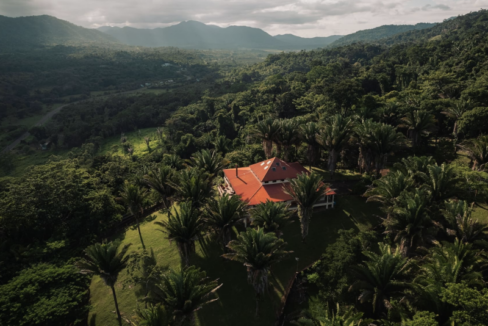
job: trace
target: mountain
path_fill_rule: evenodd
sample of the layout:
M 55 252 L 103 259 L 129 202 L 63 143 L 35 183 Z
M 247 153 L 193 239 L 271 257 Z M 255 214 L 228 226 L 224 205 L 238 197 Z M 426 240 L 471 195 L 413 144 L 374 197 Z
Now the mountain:
M 397 34 L 403 33 L 411 31 L 427 29 L 433 27 L 437 25 L 436 23 L 419 23 L 415 25 L 383 25 L 373 29 L 363 30 L 344 36 L 337 40 L 333 42 L 328 46 L 332 47 L 341 46 L 351 44 L 357 42 L 368 42 L 375 41 L 393 36 Z
M 294 44 L 298 46 L 302 46 L 314 48 L 319 48 L 329 44 L 343 37 L 344 36 L 338 35 L 334 35 L 326 37 L 322 37 L 306 38 L 299 37 L 292 34 L 286 34 L 282 35 L 277 35 L 273 37 L 279 40 L 290 44 Z
M 260 49 L 290 50 L 313 49 L 325 46 L 341 36 L 335 36 L 319 38 L 303 38 L 289 34 L 285 35 L 279 35 L 274 37 L 260 29 L 243 26 L 231 26 L 226 28 L 222 28 L 214 25 L 207 25 L 200 22 L 192 21 L 186 21 L 169 27 L 152 29 L 138 29 L 130 27 L 101 27 L 99 30 L 114 37 L 121 42 L 130 45 L 152 47 L 170 46 L 184 48 L 207 49 L 222 49 L 237 48 Z
M 13 18 L 0 15 L 0 48 L 26 47 L 61 44 L 73 45 L 86 44 L 114 44 L 118 42 L 115 38 L 96 30 L 80 27 L 66 21 L 58 19 L 54 17 L 45 15 Z

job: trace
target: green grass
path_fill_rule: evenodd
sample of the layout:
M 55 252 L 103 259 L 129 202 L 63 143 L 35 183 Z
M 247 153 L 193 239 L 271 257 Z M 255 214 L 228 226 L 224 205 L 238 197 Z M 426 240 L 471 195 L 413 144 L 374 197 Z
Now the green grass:
M 479 206 L 475 206 L 474 211 L 473 209 L 472 217 L 482 223 L 484 223 L 488 224 L 488 205 L 484 204 L 479 204 Z
M 130 142 L 134 150 L 133 155 L 143 156 L 150 153 L 145 142 L 144 138 L 149 136 L 150 142 L 150 146 L 153 151 L 156 146 L 156 132 L 157 128 L 145 128 L 138 131 L 133 131 L 124 133 L 125 137 L 126 137 L 128 142 Z M 121 136 L 112 136 L 104 140 L 100 147 L 99 154 L 111 153 L 115 155 L 123 156 L 127 154 L 123 150 L 121 143 Z M 117 146 L 115 151 L 114 146 Z
M 223 253 L 218 245 L 207 240 L 197 246 L 197 253 L 191 257 L 191 264 L 201 267 L 213 279 L 218 278 L 223 285 L 218 292 L 220 300 L 203 308 L 197 315 L 197 324 L 203 326 L 229 325 L 236 326 L 271 326 L 276 318 L 276 313 L 285 290 L 297 268 L 302 269 L 319 259 L 327 245 L 335 241 L 338 229 L 366 229 L 378 223 L 378 206 L 371 203 L 366 204 L 363 198 L 355 196 L 344 196 L 337 198 L 337 207 L 332 210 L 324 210 L 316 212 L 311 222 L 309 235 L 305 244 L 301 241 L 299 221 L 295 218 L 284 230 L 284 239 L 288 244 L 287 249 L 293 251 L 288 258 L 274 266 L 269 295 L 264 298 L 260 304 L 260 313 L 258 319 L 254 318 L 255 304 L 253 288 L 247 283 L 246 268 L 240 263 L 225 260 L 219 256 Z M 116 325 L 113 300 L 110 290 L 98 277 L 94 277 L 90 288 L 92 309 L 90 315 L 95 325 L 106 326 Z M 173 268 L 180 268 L 180 261 L 175 244 L 170 244 L 157 229 L 153 222 L 146 222 L 141 229 L 147 248 L 152 247 L 160 265 L 168 265 Z M 133 316 L 133 310 L 137 307 L 135 289 L 121 287 L 127 276 L 122 272 L 116 286 L 120 309 L 127 316 Z M 133 243 L 131 250 L 140 250 L 140 242 L 136 230 L 129 230 L 118 236 L 126 243 Z M 159 213 L 156 220 L 161 220 L 167 217 Z M 295 257 L 299 258 L 298 267 Z
M 355 171 L 346 169 L 336 169 L 336 170 L 332 178 L 331 177 L 329 171 L 316 167 L 312 167 L 312 171 L 319 173 L 322 177 L 324 181 L 335 181 L 356 180 L 360 180 L 362 176 L 361 174 Z

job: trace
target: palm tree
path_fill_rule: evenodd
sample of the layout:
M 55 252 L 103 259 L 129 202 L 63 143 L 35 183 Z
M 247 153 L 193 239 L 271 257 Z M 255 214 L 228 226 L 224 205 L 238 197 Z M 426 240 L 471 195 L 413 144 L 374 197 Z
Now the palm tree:
M 83 274 L 91 274 L 100 276 L 104 283 L 111 288 L 114 300 L 119 325 L 122 325 L 121 317 L 119 309 L 114 285 L 115 286 L 119 273 L 126 268 L 129 256 L 126 256 L 130 244 L 124 245 L 120 251 L 118 250 L 120 243 L 118 242 L 111 242 L 106 244 L 100 244 L 98 243 L 90 246 L 85 249 L 85 253 L 86 257 L 75 263 L 75 264 Z
M 395 163 L 393 166 L 394 170 L 399 171 L 404 174 L 409 176 L 419 184 L 423 182 L 421 175 L 428 172 L 428 166 L 435 165 L 436 161 L 431 157 L 421 156 L 423 157 L 411 156 L 410 157 L 404 158 L 399 162 Z
M 176 181 L 169 182 L 169 185 L 176 190 L 176 197 L 181 201 L 190 201 L 194 207 L 198 209 L 204 205 L 212 193 L 212 183 L 208 174 L 198 169 L 193 168 L 191 169 L 186 169 L 179 172 L 176 176 Z
M 280 128 L 280 124 L 278 120 L 271 118 L 267 118 L 267 119 L 260 121 L 254 125 L 255 128 L 253 132 L 254 136 L 262 140 L 263 145 L 263 149 L 265 153 L 266 158 L 270 158 L 272 154 L 272 149 L 277 133 Z
M 139 219 L 143 216 L 144 211 L 147 201 L 147 190 L 140 187 L 136 185 L 125 182 L 121 193 L 119 199 L 123 202 L 130 212 L 134 217 L 137 224 L 137 227 L 140 239 L 143 249 L 146 249 L 140 229 L 140 223 Z
M 323 148 L 329 152 L 328 167 L 331 176 L 334 174 L 339 154 L 347 141 L 353 127 L 353 119 L 337 114 L 327 121 L 317 137 L 317 141 Z
M 454 167 L 449 165 L 443 164 L 440 167 L 436 164 L 427 166 L 427 173 L 420 173 L 419 176 L 423 179 L 424 183 L 423 187 L 430 192 L 433 200 L 436 201 L 442 201 L 458 195 L 460 191 L 458 185 L 461 180 L 457 175 Z
M 150 300 L 157 303 L 161 303 L 174 314 L 176 321 L 175 325 L 181 325 L 185 322 L 192 325 L 195 317 L 195 312 L 199 310 L 204 306 L 219 299 L 215 293 L 223 284 L 218 285 L 218 280 L 209 280 L 205 272 L 194 266 L 184 268 L 179 271 L 170 270 L 170 272 L 163 275 L 161 283 L 156 285 L 156 294 Z
M 282 234 L 281 230 L 285 224 L 290 219 L 294 212 L 289 209 L 290 205 L 286 204 L 283 202 L 273 202 L 268 199 L 267 198 L 266 202 L 255 206 L 254 208 L 250 210 L 250 213 L 252 221 L 252 225 L 262 228 L 267 232 L 274 232 L 279 238 Z
M 275 140 L 276 140 L 278 151 L 280 155 L 282 149 L 284 152 L 283 156 L 284 160 L 288 162 L 290 159 L 291 150 L 292 146 L 297 144 L 299 140 L 299 136 L 297 131 L 299 127 L 299 121 L 295 119 L 285 119 L 280 121 L 280 128 L 276 134 Z
M 303 173 L 298 175 L 297 178 L 289 180 L 283 187 L 284 192 L 292 197 L 293 201 L 295 201 L 298 207 L 298 214 L 301 225 L 301 231 L 303 242 L 308 234 L 310 220 L 312 216 L 314 205 L 323 197 L 328 186 L 322 182 L 320 175 L 312 172 L 311 174 L 307 174 Z
M 196 168 L 204 171 L 208 173 L 213 177 L 217 175 L 217 173 L 221 171 L 228 163 L 228 161 L 224 160 L 218 152 L 214 151 L 206 150 L 202 150 L 202 151 L 194 153 L 191 159 L 191 165 Z
M 359 146 L 359 150 L 358 165 L 360 172 L 365 172 L 369 173 L 372 169 L 373 166 L 374 156 L 372 148 L 373 137 L 372 137 L 374 129 L 377 127 L 378 123 L 376 123 L 371 119 L 369 119 L 355 125 L 354 131 L 356 135 L 356 140 Z
M 408 135 L 411 139 L 414 150 L 415 150 L 420 142 L 422 136 L 428 136 L 435 127 L 435 119 L 433 115 L 429 112 L 421 110 L 410 110 L 404 118 L 402 118 L 402 124 L 399 125 L 399 127 L 406 128 L 408 129 Z
M 458 137 L 458 123 L 464 113 L 470 109 L 469 104 L 469 103 L 463 100 L 459 100 L 455 102 L 450 107 L 446 108 L 446 110 L 442 112 L 444 114 L 453 120 L 454 120 L 453 134 L 456 140 Z
M 137 318 L 136 316 L 137 323 L 130 323 L 135 326 L 171 326 L 173 321 L 172 314 L 168 312 L 166 308 L 162 305 L 156 305 L 146 309 L 137 309 L 136 312 Z
M 411 286 L 408 280 L 412 273 L 413 265 L 411 260 L 403 257 L 399 250 L 394 250 L 386 244 L 380 243 L 379 246 L 380 253 L 378 254 L 368 251 L 362 252 L 368 258 L 361 265 L 351 267 L 353 271 L 356 281 L 350 287 L 349 291 L 359 290 L 360 292 L 358 299 L 361 303 L 368 302 L 372 303 L 375 314 L 379 316 L 385 309 L 389 309 L 391 300 L 398 296 L 403 296 L 405 290 Z
M 488 236 L 488 225 L 479 222 L 471 217 L 472 211 L 472 207 L 470 207 L 466 201 L 458 200 L 445 201 L 445 209 L 441 211 L 446 219 L 447 223 L 446 231 L 448 235 L 456 237 L 463 243 L 473 243 L 478 240 L 485 240 Z
M 381 178 L 373 181 L 374 187 L 368 189 L 364 195 L 368 197 L 367 202 L 378 202 L 382 204 L 384 209 L 387 211 L 389 217 L 392 210 L 401 194 L 405 191 L 408 191 L 412 189 L 414 185 L 414 181 L 408 176 L 399 171 L 394 171 Z
M 143 177 L 146 184 L 153 190 L 158 193 L 164 206 L 167 211 L 171 204 L 169 199 L 173 193 L 173 188 L 169 187 L 169 183 L 172 179 L 174 170 L 167 166 L 161 166 L 163 167 L 156 168 L 149 170 L 147 174 Z
M 396 207 L 394 207 L 391 218 L 384 221 L 386 228 L 385 233 L 390 234 L 394 236 L 394 241 L 398 242 L 400 251 L 407 257 L 410 251 L 433 241 L 438 227 L 435 225 L 430 217 L 428 209 L 429 205 L 429 197 L 427 193 L 414 189 L 416 191 L 404 193 Z
M 204 226 L 204 221 L 201 217 L 199 211 L 194 208 L 191 202 L 183 202 L 179 204 L 179 209 L 175 208 L 169 212 L 167 221 L 155 222 L 155 224 L 164 228 L 159 230 L 167 235 L 167 237 L 170 242 L 175 241 L 182 260 L 188 267 L 189 259 L 189 255 L 195 252 L 195 241 L 199 239 Z
M 472 170 L 480 171 L 484 170 L 488 161 L 488 135 L 482 135 L 475 139 L 465 141 L 460 147 L 467 152 L 469 157 L 473 163 Z
M 318 125 L 314 122 L 309 122 L 300 127 L 299 135 L 303 142 L 307 143 L 307 159 L 310 165 L 316 165 L 320 156 L 320 149 L 319 145 L 317 141 L 317 135 L 320 130 Z
M 256 295 L 256 315 L 258 312 L 258 300 L 268 287 L 268 277 L 270 273 L 270 268 L 276 263 L 283 259 L 290 252 L 283 249 L 286 244 L 282 239 L 278 239 L 274 233 L 265 233 L 263 228 L 254 229 L 248 228 L 245 232 L 241 232 L 238 236 L 236 240 L 233 240 L 226 246 L 232 251 L 223 255 L 224 258 L 240 262 L 247 268 L 248 282 L 253 285 Z
M 164 154 L 162 162 L 166 165 L 173 169 L 179 170 L 180 169 L 181 169 L 183 165 L 183 161 L 178 155 L 174 154 Z
M 330 311 L 328 305 L 324 308 L 322 308 L 319 312 L 315 312 L 315 315 L 320 314 L 320 315 L 312 317 L 308 316 L 304 316 L 300 318 L 296 321 L 292 321 L 291 324 L 299 326 L 359 326 L 363 320 L 362 319 L 363 313 L 356 313 L 354 307 L 351 307 L 341 310 L 339 303 L 337 303 L 336 307 L 336 311 Z
M 227 152 L 228 152 L 231 147 L 232 141 L 224 136 L 219 136 L 217 137 L 216 137 L 213 143 L 216 152 L 221 153 L 224 157 Z
M 396 132 L 396 128 L 392 126 L 384 124 L 379 124 L 372 130 L 371 139 L 371 149 L 374 154 L 375 168 L 376 172 L 376 176 L 379 176 L 380 171 L 384 166 L 387 162 L 388 155 L 394 151 L 398 146 L 402 144 L 404 136 L 400 133 Z
M 246 212 L 246 203 L 241 200 L 240 196 L 224 194 L 224 196 L 212 200 L 207 204 L 205 212 L 206 214 L 205 222 L 208 227 L 215 232 L 222 242 L 223 247 L 225 248 L 231 239 L 232 229 L 236 224 L 238 222 L 243 219 Z

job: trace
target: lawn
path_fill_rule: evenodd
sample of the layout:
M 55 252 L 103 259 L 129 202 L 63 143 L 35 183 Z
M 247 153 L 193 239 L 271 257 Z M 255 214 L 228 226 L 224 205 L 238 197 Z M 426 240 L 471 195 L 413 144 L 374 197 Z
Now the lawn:
M 276 318 L 276 312 L 285 289 L 297 269 L 301 269 L 319 259 L 326 246 L 335 240 L 339 229 L 366 229 L 380 222 L 375 214 L 379 214 L 378 206 L 372 203 L 366 204 L 363 198 L 356 196 L 345 196 L 337 198 L 337 207 L 332 210 L 324 210 L 316 212 L 311 222 L 310 231 L 306 244 L 301 241 L 299 221 L 295 218 L 284 230 L 284 239 L 288 244 L 287 249 L 293 251 L 286 260 L 282 261 L 273 268 L 269 295 L 264 298 L 260 304 L 260 313 L 258 318 L 254 318 L 255 306 L 254 293 L 251 285 L 247 284 L 246 268 L 237 262 L 227 261 L 220 257 L 221 251 L 218 245 L 207 241 L 197 245 L 197 253 L 191 257 L 191 264 L 198 266 L 205 270 L 210 278 L 219 280 L 223 285 L 218 294 L 220 299 L 198 312 L 197 323 L 202 326 L 230 325 L 235 326 L 247 326 L 252 324 L 257 326 L 272 325 Z M 90 288 L 92 309 L 90 315 L 91 325 L 109 326 L 117 324 L 115 317 L 113 300 L 110 290 L 98 277 L 94 277 Z M 175 244 L 170 244 L 152 221 L 142 225 L 141 229 L 147 248 L 152 247 L 160 265 L 168 265 L 173 268 L 180 268 L 180 261 Z M 120 309 L 126 316 L 131 316 L 137 305 L 134 289 L 121 286 L 127 278 L 126 272 L 122 272 L 116 285 Z M 140 242 L 136 230 L 131 229 L 118 236 L 125 243 L 133 243 L 131 250 L 140 250 Z M 165 215 L 157 214 L 156 221 L 164 219 Z M 299 258 L 298 265 L 295 257 Z
M 488 205 L 484 204 L 479 204 L 479 206 L 475 206 L 473 211 L 472 216 L 474 219 L 479 221 L 479 222 L 488 224 Z

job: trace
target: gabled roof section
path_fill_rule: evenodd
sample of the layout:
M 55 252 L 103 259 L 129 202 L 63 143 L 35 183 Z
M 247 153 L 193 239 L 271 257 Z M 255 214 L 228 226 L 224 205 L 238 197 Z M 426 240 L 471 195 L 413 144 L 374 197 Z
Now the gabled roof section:
M 308 170 L 303 168 L 299 163 L 288 163 L 280 159 L 275 157 L 252 165 L 249 167 L 254 174 L 261 182 L 272 181 L 296 178 L 297 174 Z
M 235 194 L 241 196 L 242 201 L 248 201 L 258 190 L 262 185 L 252 172 L 249 167 L 239 167 L 236 176 L 236 169 L 227 169 L 223 170 L 224 173 L 235 192 Z

